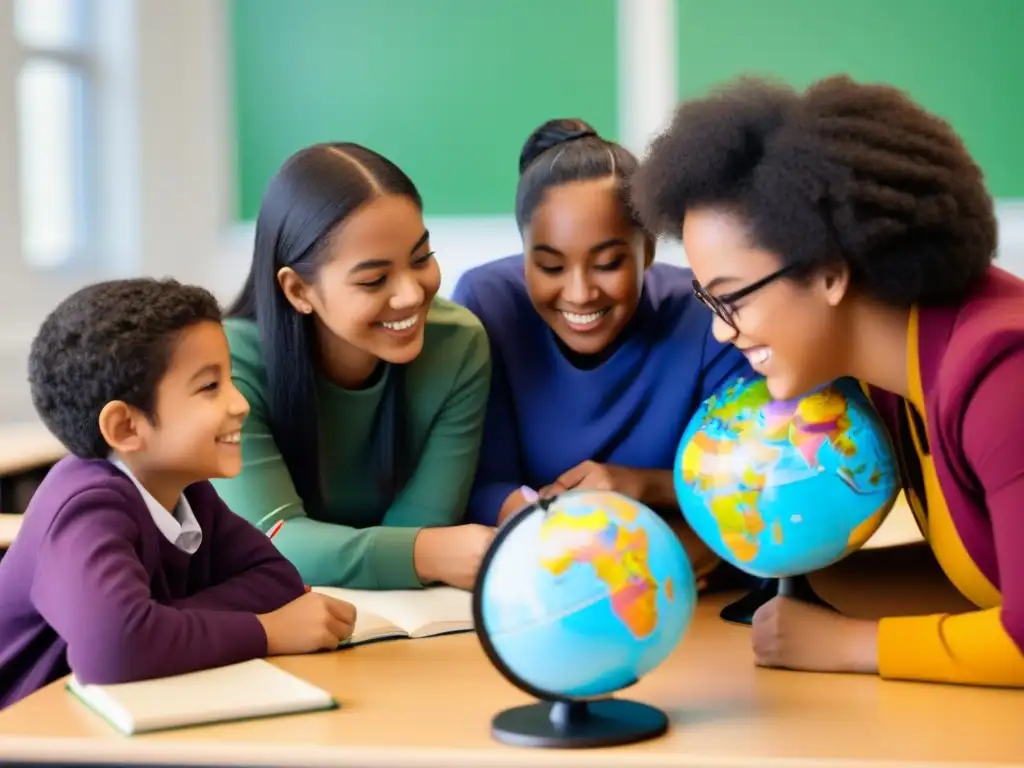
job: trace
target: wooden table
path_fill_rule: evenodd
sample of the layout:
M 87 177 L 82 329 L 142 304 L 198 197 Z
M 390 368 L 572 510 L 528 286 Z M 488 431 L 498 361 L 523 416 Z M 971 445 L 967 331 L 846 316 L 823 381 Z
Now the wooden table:
M 0 514 L 0 551 L 9 548 L 21 527 L 23 515 L 17 514 Z
M 21 513 L 47 469 L 66 454 L 66 449 L 38 420 L 20 423 L 0 424 L 0 552 L 7 549 L 13 541 L 21 525 Z
M 267 720 L 216 725 L 124 739 L 55 684 L 0 713 L 0 756 L 8 760 L 164 763 L 217 765 L 480 766 L 561 765 L 574 766 L 842 766 L 905 766 L 1024 765 L 1024 739 L 1018 730 L 1024 717 L 1024 691 L 883 681 L 873 676 L 815 674 L 754 668 L 747 629 L 722 623 L 716 612 L 732 594 L 705 599 L 689 632 L 664 666 L 623 694 L 661 707 L 671 714 L 671 732 L 659 740 L 623 748 L 578 752 L 516 749 L 490 739 L 490 718 L 500 709 L 530 701 L 489 666 L 473 634 L 375 644 L 329 654 L 274 659 L 282 667 L 330 691 L 342 703 L 339 710 Z M 814 579 L 819 592 L 851 615 L 876 616 L 895 611 L 961 610 L 968 607 L 939 574 L 927 548 L 914 546 L 862 552 Z
M 22 423 L 0 424 L 0 476 L 10 476 L 50 465 L 56 462 L 66 454 L 66 449 L 46 428 L 40 421 L 28 421 Z

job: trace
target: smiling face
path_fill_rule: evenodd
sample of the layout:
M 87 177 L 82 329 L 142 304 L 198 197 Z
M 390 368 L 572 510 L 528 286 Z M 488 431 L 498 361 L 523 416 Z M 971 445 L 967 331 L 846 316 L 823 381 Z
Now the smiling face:
M 688 212 L 682 227 L 682 241 L 691 267 L 701 287 L 720 306 L 713 325 L 714 336 L 721 342 L 731 342 L 744 352 L 754 369 L 766 377 L 769 390 L 774 398 L 785 399 L 802 394 L 843 375 L 840 362 L 843 358 L 842 339 L 846 338 L 844 315 L 840 307 L 848 286 L 845 272 L 824 270 L 804 280 L 794 280 L 783 274 L 734 301 L 730 296 L 768 278 L 785 266 L 777 254 L 751 246 L 744 223 L 732 213 L 702 207 Z M 731 318 L 732 326 L 723 316 Z
M 232 382 L 229 345 L 220 322 L 205 321 L 181 330 L 173 341 L 170 362 L 156 389 L 153 419 L 121 401 L 108 402 L 100 414 L 100 426 L 107 443 L 131 468 L 139 480 L 166 509 L 173 509 L 183 489 L 193 483 L 213 478 L 236 476 L 241 470 L 240 429 L 249 412 L 249 404 Z
M 422 351 L 427 313 L 440 285 L 440 271 L 430 246 L 420 209 L 407 196 L 383 195 L 370 200 L 345 219 L 329 238 L 314 280 L 308 284 L 289 268 L 282 269 L 277 277 L 286 296 L 296 311 L 313 315 L 317 326 L 320 351 L 325 371 L 338 385 L 354 387 L 367 380 L 380 360 L 401 365 L 412 361 Z
M 171 470 L 179 468 L 197 479 L 234 476 L 241 472 L 240 431 L 250 405 L 232 382 L 229 346 L 221 323 L 205 322 L 182 331 L 174 350 L 171 363 L 157 390 L 156 405 L 156 427 L 148 437 L 147 450 L 151 459 Z
M 525 273 L 528 292 L 536 310 L 569 349 L 584 355 L 599 353 L 615 340 L 634 314 L 640 298 L 644 271 L 652 256 L 652 251 L 643 234 L 630 219 L 615 188 L 613 178 L 570 183 L 550 189 L 533 213 L 530 223 L 524 232 Z

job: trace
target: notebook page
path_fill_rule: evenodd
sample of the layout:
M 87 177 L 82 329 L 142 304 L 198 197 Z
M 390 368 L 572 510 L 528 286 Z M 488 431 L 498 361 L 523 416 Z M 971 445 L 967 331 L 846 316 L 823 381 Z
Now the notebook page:
M 323 588 L 315 587 L 314 590 L 353 603 L 357 609 L 357 627 L 359 623 L 359 612 L 364 611 L 375 614 L 397 625 L 409 633 L 436 623 L 460 624 L 472 628 L 472 596 L 470 592 L 450 587 L 433 587 L 420 590 L 354 590 L 338 588 Z

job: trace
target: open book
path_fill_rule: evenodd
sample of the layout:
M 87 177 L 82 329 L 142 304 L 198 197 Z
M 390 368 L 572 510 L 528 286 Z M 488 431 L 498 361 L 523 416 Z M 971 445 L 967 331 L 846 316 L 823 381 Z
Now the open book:
M 181 675 L 113 685 L 84 685 L 72 675 L 66 688 L 118 730 L 127 735 L 187 726 L 336 708 L 338 704 L 329 693 L 261 659 Z
M 473 631 L 472 596 L 470 592 L 450 587 L 434 587 L 417 590 L 358 590 L 330 587 L 312 587 L 314 591 L 352 603 L 357 610 L 356 623 L 352 637 L 341 645 L 354 645 L 378 640 L 396 638 L 420 638 L 449 633 Z

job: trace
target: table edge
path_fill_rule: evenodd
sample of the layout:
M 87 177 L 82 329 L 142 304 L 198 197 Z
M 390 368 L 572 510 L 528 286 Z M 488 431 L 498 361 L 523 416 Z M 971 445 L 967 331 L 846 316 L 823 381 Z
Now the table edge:
M 341 761 L 354 768 L 403 765 L 418 768 L 451 768 L 455 766 L 485 766 L 518 767 L 528 762 L 532 766 L 622 766 L 624 760 L 631 766 L 683 766 L 687 768 L 791 767 L 798 768 L 904 768 L 926 765 L 918 760 L 887 760 L 844 758 L 784 758 L 707 756 L 626 751 L 622 749 L 565 751 L 528 750 L 516 748 L 470 749 L 428 747 L 330 747 L 290 743 L 215 741 L 179 742 L 142 737 L 123 737 L 114 739 L 21 737 L 0 735 L 0 757 L 4 762 L 82 764 L 110 764 L 218 766 L 337 766 Z M 937 763 L 929 760 L 928 768 L 1005 768 L 1023 763 L 959 762 Z

